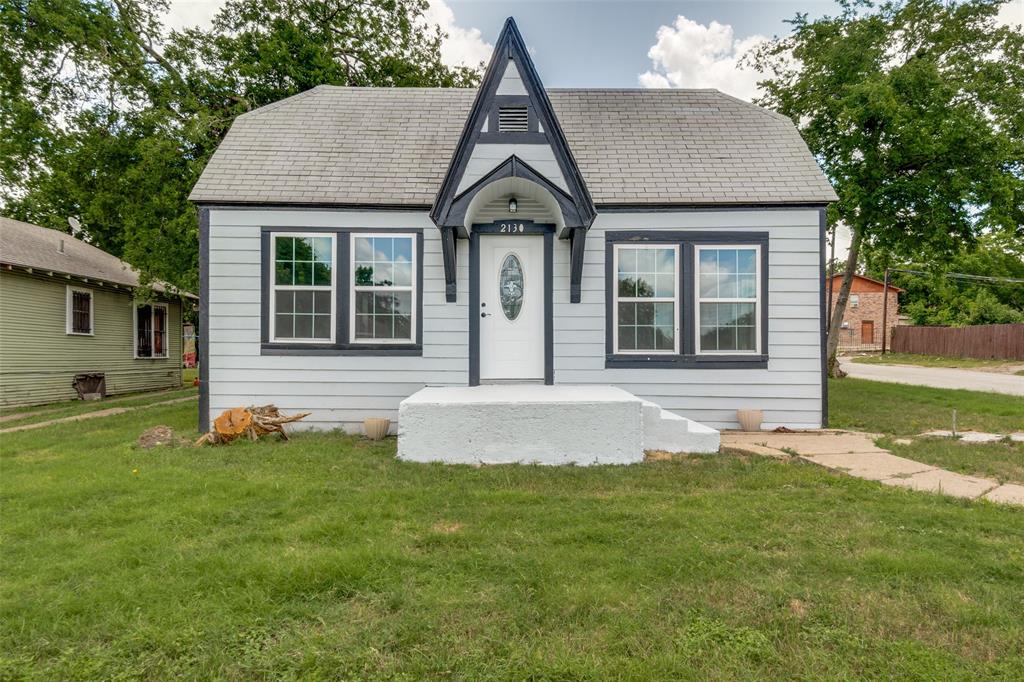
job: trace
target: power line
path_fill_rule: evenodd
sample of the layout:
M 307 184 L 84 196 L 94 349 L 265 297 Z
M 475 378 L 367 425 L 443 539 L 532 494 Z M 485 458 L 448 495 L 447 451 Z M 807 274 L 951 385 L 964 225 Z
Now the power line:
M 936 273 L 906 269 L 890 268 L 886 268 L 890 272 L 898 272 L 929 276 L 935 276 L 937 275 L 951 278 L 972 281 L 999 283 L 1024 284 L 1024 279 L 1017 278 L 986 276 L 974 275 L 962 273 Z

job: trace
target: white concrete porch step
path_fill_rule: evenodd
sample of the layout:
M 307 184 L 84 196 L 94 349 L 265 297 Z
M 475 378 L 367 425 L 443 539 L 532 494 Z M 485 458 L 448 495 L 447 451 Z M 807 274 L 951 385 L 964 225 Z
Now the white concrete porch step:
M 617 387 L 603 386 L 489 385 L 485 386 L 425 388 L 401 402 L 399 410 L 398 457 L 419 462 L 477 463 L 606 464 L 626 464 L 642 461 L 645 450 L 656 449 L 674 452 L 713 452 L 718 450 L 718 431 L 670 413 Z

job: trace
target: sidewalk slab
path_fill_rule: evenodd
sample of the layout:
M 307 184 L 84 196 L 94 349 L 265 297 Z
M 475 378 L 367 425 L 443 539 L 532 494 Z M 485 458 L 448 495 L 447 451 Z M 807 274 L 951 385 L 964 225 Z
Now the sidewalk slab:
M 1024 505 L 1024 485 L 1012 484 L 1003 484 L 985 494 L 982 499 L 1005 504 Z
M 791 450 L 801 455 L 818 455 L 877 452 L 882 454 L 886 451 L 874 445 L 872 434 L 848 433 L 804 434 L 762 433 L 753 435 L 755 442 L 761 443 L 770 448 L 781 450 Z
M 908 476 L 926 471 L 934 471 L 935 467 L 884 452 L 870 452 L 868 453 L 857 453 L 803 456 L 804 459 L 828 468 L 842 470 L 853 476 L 869 480 L 878 481 L 899 476 Z
M 960 474 L 940 469 L 933 469 L 902 478 L 890 478 L 881 480 L 881 484 L 908 488 L 919 491 L 938 493 L 955 497 L 974 499 L 995 488 L 999 485 L 997 481 Z

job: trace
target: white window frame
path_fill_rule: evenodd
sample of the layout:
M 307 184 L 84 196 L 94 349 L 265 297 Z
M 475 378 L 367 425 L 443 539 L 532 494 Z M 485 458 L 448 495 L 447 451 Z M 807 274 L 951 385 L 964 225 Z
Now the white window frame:
M 269 321 L 270 339 L 272 343 L 317 345 L 334 344 L 336 335 L 337 286 L 337 235 L 333 232 L 317 232 L 270 232 L 270 243 L 269 273 L 265 276 L 269 277 Z M 329 238 L 331 242 L 331 285 L 276 285 L 276 241 L 277 237 L 306 238 Z M 286 291 L 327 291 L 331 293 L 330 316 L 330 338 L 278 338 L 276 334 L 276 294 L 277 290 Z
M 761 355 L 763 293 L 762 288 L 762 248 L 760 244 L 709 243 L 694 246 L 694 309 L 693 314 L 695 342 L 695 350 L 698 355 Z M 741 250 L 744 249 L 755 249 L 755 298 L 705 298 L 700 295 L 700 253 L 705 250 Z M 701 349 L 700 308 L 702 302 L 715 303 L 755 303 L 755 350 L 705 350 Z
M 93 336 L 95 328 L 94 313 L 94 291 L 90 289 L 68 285 L 66 288 L 66 334 L 80 336 Z M 74 331 L 73 324 L 73 294 L 76 293 L 84 293 L 89 295 L 89 332 L 80 332 Z
M 153 359 L 165 359 L 169 357 L 170 336 L 169 332 L 170 324 L 169 306 L 164 303 L 137 303 L 133 300 L 132 305 L 132 342 L 133 358 L 146 360 Z M 154 348 L 155 325 L 153 322 L 153 310 L 160 308 L 164 310 L 165 328 L 165 341 L 163 354 L 159 355 L 154 354 L 147 356 L 140 356 L 138 353 L 138 310 L 145 306 L 150 306 L 150 347 Z
M 850 306 L 854 309 L 859 307 L 859 294 L 850 294 Z
M 350 232 L 349 237 L 349 343 L 356 345 L 410 345 L 416 343 L 418 326 L 420 322 L 418 318 L 419 309 L 418 300 L 418 234 L 403 232 Z M 409 238 L 411 242 L 411 282 L 409 286 L 359 286 L 355 285 L 356 267 L 356 252 L 355 243 L 357 238 Z M 379 293 L 411 291 L 410 332 L 409 338 L 397 339 L 357 339 L 356 334 L 356 292 L 374 292 Z
M 678 355 L 680 344 L 681 297 L 680 286 L 681 249 L 679 243 L 613 243 L 613 282 L 612 321 L 613 355 Z M 670 302 L 674 304 L 673 326 L 674 332 L 674 347 L 670 350 L 620 350 L 618 332 L 618 305 L 620 301 L 630 303 L 647 303 Z M 671 249 L 674 253 L 673 297 L 626 297 L 620 298 L 618 274 L 619 254 L 621 249 L 646 250 Z

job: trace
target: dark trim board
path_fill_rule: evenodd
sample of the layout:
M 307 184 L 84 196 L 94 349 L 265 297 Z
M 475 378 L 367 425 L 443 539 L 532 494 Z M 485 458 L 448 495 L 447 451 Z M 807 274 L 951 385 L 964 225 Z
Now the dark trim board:
M 422 228 L 313 228 L 290 226 L 261 226 L 261 355 L 360 356 L 422 356 L 423 320 L 423 273 L 424 237 Z M 367 234 L 415 234 L 417 265 L 415 276 L 417 282 L 416 309 L 416 339 L 414 343 L 377 344 L 350 342 L 350 243 L 352 233 Z M 336 285 L 335 290 L 335 342 L 331 344 L 272 342 L 270 338 L 269 305 L 272 279 L 270 234 L 289 233 L 317 233 L 335 236 Z
M 634 230 L 630 231 L 609 231 L 605 233 L 605 368 L 631 368 L 669 369 L 690 368 L 715 369 L 744 369 L 767 368 L 768 359 L 769 261 L 769 237 L 767 232 L 752 231 L 736 232 L 683 231 L 667 230 Z M 617 284 L 617 277 L 614 271 L 614 245 L 631 243 L 676 245 L 680 247 L 677 317 L 680 337 L 679 354 L 614 354 L 614 288 Z M 760 246 L 760 314 L 759 325 L 761 353 L 728 355 L 716 354 L 697 354 L 696 349 L 696 324 L 695 320 L 697 300 L 694 281 L 695 245 L 755 244 Z
M 468 309 L 469 335 L 468 362 L 469 386 L 480 386 L 480 315 L 481 311 L 480 298 L 480 236 L 492 235 L 529 236 L 543 235 L 544 243 L 544 289 L 543 298 L 545 306 L 544 323 L 544 384 L 549 385 L 554 384 L 553 281 L 553 261 L 554 225 L 544 224 L 534 224 L 535 230 L 527 232 L 503 233 L 489 230 L 478 231 L 475 224 L 469 236 L 469 285 L 470 297 Z M 488 224 L 481 227 L 489 228 Z
M 199 398 L 198 402 L 199 408 L 198 423 L 200 432 L 205 433 L 210 430 L 209 344 L 210 340 L 209 327 L 209 297 L 210 293 L 209 276 L 209 240 L 210 222 L 209 207 L 199 207 L 198 216 L 200 293 L 199 300 Z
M 828 343 L 827 339 L 829 326 L 828 316 L 831 312 L 826 309 L 826 247 L 827 221 L 826 210 L 823 206 L 819 211 L 820 271 L 820 292 L 821 328 L 820 332 L 821 364 L 821 428 L 827 428 L 829 420 L 828 407 L 828 356 L 827 351 Z

